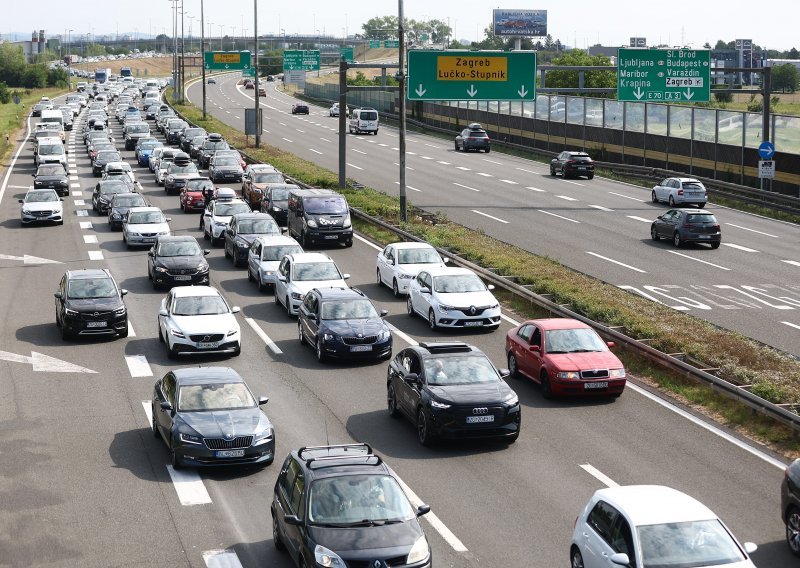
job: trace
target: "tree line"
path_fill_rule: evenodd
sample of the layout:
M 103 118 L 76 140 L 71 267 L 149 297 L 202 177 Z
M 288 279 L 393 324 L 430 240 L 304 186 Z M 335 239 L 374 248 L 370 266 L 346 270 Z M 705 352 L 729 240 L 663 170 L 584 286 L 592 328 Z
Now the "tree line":
M 21 47 L 6 43 L 0 43 L 0 103 L 7 104 L 11 99 L 13 94 L 9 89 L 18 88 L 30 89 L 60 86 L 66 87 L 68 83 L 68 74 L 63 68 L 57 67 L 51 69 L 47 63 L 27 63 Z

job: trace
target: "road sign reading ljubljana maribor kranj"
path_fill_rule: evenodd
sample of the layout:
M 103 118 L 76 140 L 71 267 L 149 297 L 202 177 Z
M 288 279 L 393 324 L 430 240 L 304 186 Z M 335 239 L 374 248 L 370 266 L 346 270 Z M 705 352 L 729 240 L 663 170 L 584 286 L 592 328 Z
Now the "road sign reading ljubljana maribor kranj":
M 250 69 L 251 65 L 251 53 L 248 51 L 234 51 L 232 52 L 204 52 L 204 65 L 206 70 L 241 70 Z
M 408 84 L 407 95 L 409 100 L 457 100 L 532 101 L 535 97 L 536 53 L 532 51 L 466 51 L 412 50 L 408 53 Z
M 320 69 L 320 50 L 285 50 L 283 54 L 283 67 L 284 71 L 314 71 Z
M 681 101 L 706 102 L 710 100 L 710 50 L 674 49 L 639 49 L 619 48 L 618 53 L 618 101 L 640 101 L 677 102 Z

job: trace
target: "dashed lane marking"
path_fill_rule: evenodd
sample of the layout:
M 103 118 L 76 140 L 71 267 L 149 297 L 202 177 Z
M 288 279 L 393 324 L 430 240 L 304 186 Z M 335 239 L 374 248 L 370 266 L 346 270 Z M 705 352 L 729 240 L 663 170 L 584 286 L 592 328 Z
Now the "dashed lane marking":
M 636 216 L 630 215 L 629 215 L 625 217 L 627 217 L 633 220 L 639 221 L 641 222 L 650 223 L 653 221 L 650 219 L 648 219 Z
M 248 324 L 259 337 L 270 349 L 275 355 L 280 355 L 283 353 L 282 351 L 261 328 L 256 321 L 251 318 L 245 318 L 245 320 Z
M 609 212 L 613 212 L 614 210 L 609 208 L 597 205 L 588 205 L 588 207 L 594 208 L 602 211 Z
M 594 477 L 609 488 L 614 487 L 620 486 L 609 477 L 604 474 L 593 466 L 589 464 L 583 464 L 579 466 L 588 473 Z
M 781 323 L 790 327 L 800 330 L 800 325 L 796 324 L 786 321 L 782 321 Z
M 537 192 L 547 192 L 546 190 L 530 186 L 526 186 L 526 189 Z
M 699 259 L 693 257 L 676 251 L 666 251 L 668 252 L 694 261 L 727 271 L 730 271 L 731 269 L 723 266 Z
M 470 210 L 475 213 L 491 219 L 499 222 L 505 224 L 509 224 L 509 221 L 504 220 L 499 218 L 480 211 L 478 210 Z
M 646 271 L 630 265 L 621 262 L 598 254 L 590 251 L 586 251 L 586 253 L 593 256 L 601 259 L 618 265 L 632 270 L 636 272 L 643 273 L 647 273 Z
M 563 216 L 547 211 L 543 210 L 537 210 L 541 213 L 555 217 L 574 223 L 578 224 L 581 222 L 576 220 Z
M 145 355 L 127 355 L 125 357 L 127 366 L 128 366 L 131 377 L 149 377 L 153 376 L 153 373 Z
M 211 550 L 202 553 L 207 568 L 242 568 L 242 565 L 235 551 L 219 550 Z
M 346 163 L 346 165 L 354 168 L 358 170 L 363 170 L 363 168 L 350 163 Z
M 85 230 L 89 230 L 93 229 L 93 223 L 90 221 L 87 221 L 83 222 L 79 222 L 80 228 Z
M 578 201 L 577 199 L 569 196 L 563 195 L 555 195 L 555 197 L 568 201 Z
M 85 200 L 81 199 L 75 199 L 74 201 L 74 205 L 77 206 L 84 206 L 86 205 Z
M 92 250 L 87 252 L 90 260 L 102 260 L 104 259 L 103 252 L 101 251 Z
M 420 192 L 423 191 L 419 189 L 409 185 L 406 185 L 406 188 L 411 190 L 413 191 Z M 393 182 L 398 185 L 401 183 L 398 181 Z
M 775 235 L 763 232 L 745 227 L 730 223 L 726 223 L 726 225 L 730 226 L 755 233 L 759 234 L 773 238 L 779 238 L 781 237 Z
M 453 182 L 454 185 L 476 192 L 480 192 L 480 190 L 469 186 L 464 185 L 459 183 Z
M 647 201 L 639 199 L 635 197 L 630 196 L 614 192 L 607 192 L 610 194 L 620 197 L 632 200 L 643 203 L 646 203 Z
M 85 244 L 98 244 L 98 237 L 95 235 L 83 235 L 83 239 Z
M 732 243 L 724 243 L 723 241 L 722 245 L 725 246 L 746 252 L 757 253 L 761 251 L 758 251 L 758 250 L 743 246 Z

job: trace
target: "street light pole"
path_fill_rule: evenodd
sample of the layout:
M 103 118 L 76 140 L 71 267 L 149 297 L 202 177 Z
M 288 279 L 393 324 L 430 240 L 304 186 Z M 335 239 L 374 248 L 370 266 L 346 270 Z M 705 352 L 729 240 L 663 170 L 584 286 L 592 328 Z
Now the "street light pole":
M 399 112 L 400 116 L 399 135 L 399 192 L 401 221 L 405 223 L 407 219 L 406 180 L 406 96 L 405 87 L 406 83 L 405 66 L 404 10 L 403 0 L 398 0 L 398 8 L 399 72 Z
M 253 0 L 254 4 L 254 53 L 253 66 L 255 77 L 255 117 L 256 125 L 255 144 L 256 148 L 260 148 L 261 136 L 261 123 L 259 119 L 259 80 L 258 57 L 257 9 L 257 0 Z
M 205 59 L 204 14 L 204 0 L 201 0 L 201 56 L 202 78 L 202 96 L 203 120 L 207 120 L 206 111 L 206 74 Z
M 173 5 L 173 85 L 172 83 L 173 91 L 172 97 L 174 103 L 178 98 L 177 55 L 177 8 L 178 0 L 169 0 Z
M 67 32 L 67 50 L 68 72 L 68 79 L 69 89 L 71 92 L 72 86 L 72 75 L 71 71 L 72 63 L 70 41 L 70 33 L 74 30 L 70 29 Z
M 182 102 L 184 98 L 185 69 L 184 67 L 185 59 L 185 47 L 184 24 L 184 16 L 185 12 L 184 7 L 184 0 L 181 0 L 181 46 L 180 69 L 180 97 Z

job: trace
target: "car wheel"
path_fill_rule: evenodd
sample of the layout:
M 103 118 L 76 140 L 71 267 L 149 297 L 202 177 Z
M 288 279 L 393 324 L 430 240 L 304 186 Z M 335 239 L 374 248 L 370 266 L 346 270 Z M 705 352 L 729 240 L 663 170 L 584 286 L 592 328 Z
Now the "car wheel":
M 158 327 L 158 336 L 159 342 L 164 343 L 164 337 L 160 327 L 160 324 Z
M 554 167 L 551 164 L 550 169 L 550 175 L 552 176 L 556 176 L 556 172 Z
M 654 241 L 659 241 L 660 239 L 659 234 L 658 236 L 657 230 L 655 224 L 653 224 L 650 231 L 651 239 Z
M 719 242 L 714 242 L 710 245 L 712 249 L 717 249 L 719 248 L 721 243 Z
M 376 269 L 376 282 L 378 286 L 379 287 L 383 285 L 382 278 L 381 279 L 380 269 Z
M 273 535 L 273 543 L 276 549 L 280 551 L 285 550 L 285 546 L 281 537 L 277 520 L 274 515 L 272 515 Z
M 422 408 L 419 408 L 417 415 L 417 425 L 418 437 L 420 444 L 424 446 L 428 446 L 432 443 L 432 438 L 429 429 L 427 418 Z
M 485 151 L 486 154 L 490 153 L 490 148 L 486 148 Z
M 800 557 L 800 510 L 794 507 L 790 509 L 787 515 L 786 528 L 786 541 L 792 553 L 796 556 Z
M 260 275 L 259 275 L 256 280 L 257 281 L 258 291 L 260 292 L 264 292 L 268 291 L 269 285 L 263 284 Z
M 413 306 L 412 300 L 410 294 L 409 294 L 407 298 L 407 312 L 409 316 L 413 318 L 415 316 L 415 312 Z
M 203 235 L 204 239 L 210 241 L 211 239 L 211 237 L 205 229 L 205 226 L 203 229 Z
M 392 384 L 390 383 L 387 389 L 387 407 L 388 413 L 390 417 L 395 418 L 399 416 L 399 411 L 397 405 L 395 390 Z
M 225 258 L 232 258 L 232 257 L 228 250 L 228 243 L 226 239 L 224 242 L 224 254 Z
M 517 362 L 515 357 L 512 353 L 508 353 L 508 367 L 510 374 L 511 378 L 519 378 L 519 374 Z
M 156 411 L 155 407 L 151 405 L 151 412 L 152 416 L 151 421 L 151 429 L 154 437 L 159 438 L 160 436 L 159 431 L 157 426 Z
M 247 274 L 248 280 L 249 282 L 253 282 L 255 280 L 253 276 L 249 266 L 248 265 Z
M 172 360 L 177 359 L 177 352 L 169 343 L 169 341 L 166 341 L 166 345 L 168 358 Z
M 285 299 L 285 303 L 287 312 L 287 316 L 291 318 L 292 317 L 291 308 L 291 304 L 288 296 L 286 296 Z
M 73 336 L 71 332 L 69 332 L 66 326 L 62 324 L 61 327 L 61 335 L 63 340 L 68 340 L 72 339 Z
M 457 142 L 454 142 L 454 151 L 457 152 L 459 151 L 459 148 Z
M 124 338 L 128 337 L 129 333 L 129 328 L 126 326 L 124 330 L 118 333 L 118 337 L 123 338 Z
M 280 306 L 280 302 L 279 297 L 276 290 L 276 292 L 274 296 L 274 302 L 276 306 Z
M 183 463 L 180 457 L 177 452 L 173 449 L 171 449 L 170 454 L 170 459 L 173 470 L 178 470 L 183 468 Z
M 437 326 L 435 315 L 433 309 L 429 310 L 428 321 L 430 329 L 434 331 L 438 329 L 438 324 Z
M 551 399 L 553 397 L 552 390 L 548 375 L 546 371 L 542 371 L 540 378 L 540 382 L 543 396 L 547 399 Z
M 345 243 L 345 247 L 347 248 L 351 248 L 353 244 L 353 240 L 352 239 L 348 239 Z
M 325 362 L 327 358 L 324 353 L 322 349 L 322 342 L 318 337 L 315 343 L 316 357 L 319 363 Z
M 657 195 L 656 194 L 655 190 L 652 190 L 651 193 L 651 199 L 652 203 L 658 203 Z
M 239 343 L 235 349 L 232 354 L 233 357 L 237 357 L 241 355 L 241 343 Z
M 301 247 L 305 250 L 308 246 L 308 242 L 305 231 L 301 231 L 300 237 L 300 241 Z
M 697 206 L 701 209 L 705 207 L 705 203 L 698 203 Z
M 675 203 L 674 199 L 672 195 L 669 196 L 668 202 L 670 207 L 675 207 Z
M 571 568 L 584 568 L 584 564 L 581 553 L 577 547 L 573 546 L 570 556 L 570 564 Z
M 393 279 L 392 289 L 394 297 L 400 297 L 400 293 L 397 281 L 396 279 Z
M 681 247 L 683 243 L 681 239 L 680 235 L 681 234 L 677 231 L 676 230 L 673 236 L 673 243 L 675 247 L 679 248 Z
M 298 338 L 301 345 L 305 345 L 306 344 L 306 340 L 304 335 L 302 331 L 302 326 L 300 321 L 298 321 Z

